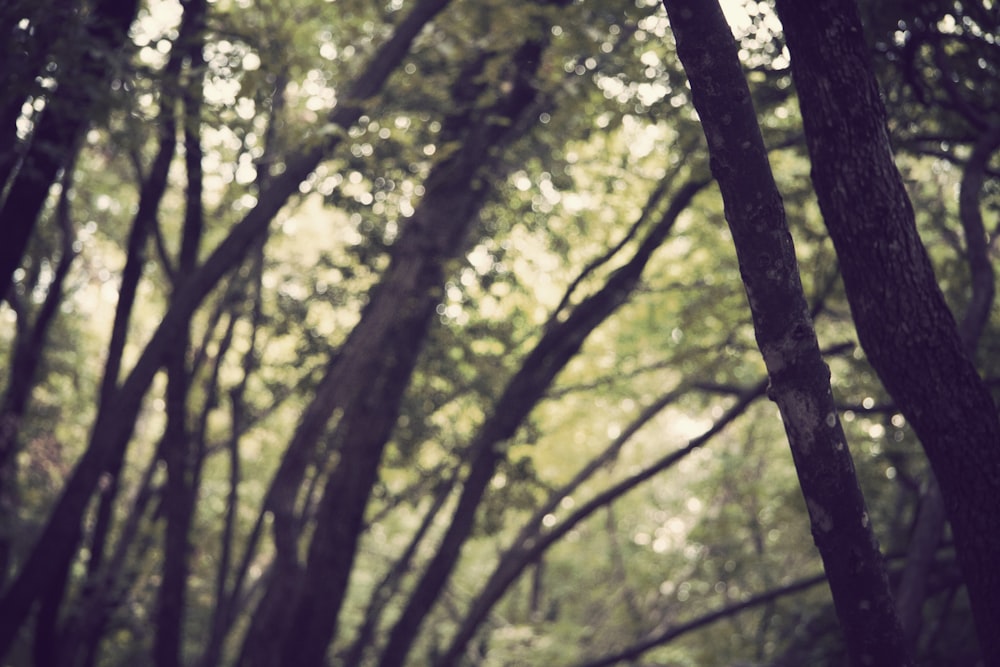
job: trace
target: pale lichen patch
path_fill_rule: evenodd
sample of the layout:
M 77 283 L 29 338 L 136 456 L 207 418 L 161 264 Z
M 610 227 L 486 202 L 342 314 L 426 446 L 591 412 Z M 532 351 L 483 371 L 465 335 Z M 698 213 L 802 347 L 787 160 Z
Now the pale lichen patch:
M 812 521 L 812 525 L 816 528 L 826 533 L 833 530 L 833 520 L 831 515 L 821 505 L 808 497 L 806 500 L 808 511 Z
M 815 433 L 820 424 L 819 409 L 811 396 L 803 392 L 792 390 L 787 390 L 775 396 L 785 421 L 789 428 L 790 444 L 794 447 L 799 447 L 804 453 L 808 454 L 815 440 Z
M 787 363 L 784 346 L 780 344 L 762 344 L 761 351 L 764 358 L 765 364 L 770 374 L 780 373 L 786 367 Z
M 776 341 L 762 344 L 760 348 L 768 371 L 772 375 L 781 372 L 794 362 L 799 353 L 798 349 L 799 342 L 794 335 L 786 334 Z

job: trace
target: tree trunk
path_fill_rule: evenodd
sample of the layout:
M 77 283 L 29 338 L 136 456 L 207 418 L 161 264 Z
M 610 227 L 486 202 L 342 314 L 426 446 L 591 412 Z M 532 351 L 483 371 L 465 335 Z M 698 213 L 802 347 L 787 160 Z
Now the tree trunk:
M 823 215 L 839 258 L 846 291 L 860 341 L 880 379 L 920 439 L 940 485 L 984 655 L 1000 656 L 1000 572 L 995 565 L 1000 553 L 1000 514 L 995 510 L 1000 493 L 1000 421 L 991 394 L 977 374 L 936 281 L 930 261 L 918 235 L 913 210 L 893 158 L 886 127 L 886 113 L 869 58 L 856 5 L 850 0 L 822 0 L 812 3 L 778 0 L 777 7 L 785 30 L 812 163 L 812 178 Z
M 670 453 L 604 490 L 578 507 L 560 523 L 542 531 L 543 517 L 558 508 L 561 499 L 566 497 L 593 473 L 593 461 L 568 484 L 552 494 L 549 499 L 526 523 L 509 549 L 505 552 L 469 608 L 447 649 L 434 663 L 435 667 L 452 667 L 459 663 L 477 629 L 512 584 L 528 566 L 539 560 L 546 551 L 597 510 L 607 506 L 641 484 L 662 473 L 699 449 L 745 412 L 750 405 L 765 394 L 766 380 L 748 390 L 706 431 L 691 440 L 683 447 Z M 625 431 L 630 431 L 652 418 L 661 409 L 654 405 Z M 618 443 L 625 444 L 620 437 L 606 452 L 613 451 Z
M 49 191 L 60 170 L 71 162 L 79 141 L 97 110 L 106 84 L 113 71 L 107 64 L 114 61 L 114 52 L 120 48 L 127 38 L 127 31 L 138 11 L 139 0 L 100 0 L 94 4 L 77 58 L 65 58 L 64 70 L 59 76 L 59 87 L 50 98 L 31 137 L 31 144 L 0 205 L 0 232 L 5 240 L 0 246 L 0 302 L 4 299 L 13 282 L 13 274 L 20 264 Z
M 1000 122 L 977 141 L 964 168 L 959 197 L 959 213 L 966 243 L 966 259 L 970 275 L 970 297 L 959 327 L 959 333 L 970 356 L 975 359 L 979 340 L 986 325 L 995 299 L 995 275 L 989 255 L 989 243 L 980 208 L 980 198 L 986 169 L 993 154 L 1000 146 Z M 906 639 L 911 649 L 917 645 L 922 623 L 922 612 L 927 593 L 927 580 L 946 522 L 944 504 L 936 478 L 931 473 L 927 482 L 927 487 L 920 500 L 906 563 L 897 592 L 897 604 Z
M 753 318 L 757 342 L 765 361 L 771 385 L 768 394 L 779 406 L 812 526 L 812 532 L 824 565 L 849 654 L 856 665 L 910 665 L 887 578 L 831 392 L 828 368 L 822 358 L 799 277 L 793 244 L 733 38 L 718 3 L 695 0 L 664 0 L 676 41 L 678 56 L 685 68 L 709 146 L 712 170 L 719 184 Z
M 72 52 L 79 42 L 80 21 L 79 0 L 9 0 L 0 5 L 0 32 L 5 38 L 0 44 L 0 191 L 2 191 L 16 168 L 18 159 L 25 148 L 17 131 L 17 121 L 21 116 L 26 99 L 42 92 L 40 81 L 47 61 L 64 62 L 67 52 Z
M 274 514 L 277 570 L 253 619 L 242 650 L 240 665 L 260 667 L 290 664 L 309 666 L 323 664 L 328 645 L 334 636 L 362 528 L 363 514 L 378 473 L 382 454 L 398 415 L 398 409 L 443 289 L 445 263 L 458 254 L 490 190 L 502 150 L 524 130 L 523 116 L 537 100 L 532 78 L 541 58 L 541 48 L 529 44 L 518 51 L 507 70 L 506 94 L 485 109 L 480 104 L 486 83 L 482 67 L 492 54 L 484 53 L 460 73 L 453 95 L 457 110 L 443 121 L 441 144 L 456 143 L 460 148 L 436 165 L 426 182 L 426 193 L 392 250 L 392 260 L 352 333 L 334 358 L 290 445 L 267 503 Z M 297 560 L 300 520 L 294 508 L 299 481 L 334 410 L 342 411 L 332 439 L 339 444 L 337 463 L 325 484 L 304 569 Z
M 70 179 L 64 178 L 64 192 L 60 197 L 56 215 L 61 229 L 62 248 L 52 281 L 47 290 L 44 301 L 38 309 L 33 321 L 29 324 L 24 314 L 19 314 L 10 362 L 8 380 L 0 406 L 0 517 L 0 580 L 0 591 L 5 586 L 9 571 L 11 538 L 14 527 L 17 466 L 17 455 L 20 450 L 20 432 L 21 420 L 28 410 L 33 390 L 38 380 L 50 329 L 57 317 L 66 288 L 66 281 L 77 254 L 72 247 L 75 231 L 71 225 L 67 192 Z

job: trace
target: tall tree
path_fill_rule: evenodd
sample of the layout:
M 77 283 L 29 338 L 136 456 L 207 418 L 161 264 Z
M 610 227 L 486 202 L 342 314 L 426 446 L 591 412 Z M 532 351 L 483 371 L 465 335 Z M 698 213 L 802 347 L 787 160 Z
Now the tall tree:
M 1000 515 L 994 509 L 1000 495 L 1000 422 L 994 400 L 976 371 L 941 292 L 926 251 L 917 232 L 913 209 L 894 161 L 886 126 L 886 113 L 864 39 L 857 4 L 851 0 L 823 0 L 813 3 L 778 0 L 777 7 L 785 30 L 812 164 L 812 177 L 823 216 L 839 257 L 846 291 L 861 344 L 881 380 L 920 439 L 940 486 L 985 656 L 1000 656 L 1000 577 L 994 564 L 1000 552 Z
M 779 406 L 812 525 L 812 532 L 823 561 L 849 653 L 856 665 L 910 665 L 881 557 L 832 394 L 829 368 L 823 360 L 801 284 L 793 242 L 786 223 L 783 205 L 773 176 L 735 44 L 719 3 L 696 0 L 664 0 L 677 48 L 691 86 L 693 99 L 708 141 L 712 170 L 720 188 L 753 318 L 756 336 L 770 379 L 769 395 Z
M 955 2 L 891 3 L 859 3 L 866 32 L 873 45 L 874 62 L 891 122 L 896 156 L 935 156 L 961 168 L 957 216 L 926 212 L 939 218 L 938 228 L 945 230 L 958 254 L 964 255 L 969 277 L 968 284 L 950 282 L 951 301 L 963 342 L 983 374 L 993 372 L 985 347 L 989 344 L 989 317 L 995 298 L 995 274 L 990 258 L 997 237 L 986 233 L 981 208 L 990 197 L 990 159 L 1000 146 L 1000 120 L 991 113 L 997 104 L 996 78 L 1000 57 L 991 41 L 1000 28 L 1000 15 L 975 0 Z M 929 474 L 907 552 L 907 564 L 897 590 L 897 600 L 907 638 L 915 644 L 920 636 L 931 567 L 947 521 L 938 483 Z M 987 71 L 989 81 L 969 85 Z M 962 239 L 953 231 L 960 222 Z M 957 295 L 956 286 L 968 291 Z
M 427 192 L 392 250 L 392 261 L 357 325 L 342 348 L 337 351 L 285 459 L 272 506 L 275 511 L 275 538 L 279 551 L 279 575 L 271 578 L 269 589 L 249 631 L 241 659 L 243 665 L 258 667 L 286 664 L 321 665 L 336 629 L 363 523 L 364 512 L 378 476 L 379 465 L 436 308 L 444 282 L 444 266 L 464 247 L 472 225 L 491 190 L 484 171 L 501 169 L 502 150 L 523 131 L 525 115 L 537 109 L 533 76 L 542 61 L 545 43 L 533 38 L 516 50 L 503 70 L 501 89 L 507 91 L 484 109 L 484 68 L 497 54 L 482 52 L 459 75 L 452 97 L 457 109 L 442 122 L 443 142 L 455 146 L 455 151 L 437 164 L 427 179 Z M 315 515 L 316 526 L 304 568 L 297 563 L 300 518 L 295 516 L 295 501 L 305 468 L 324 428 L 336 409 L 341 413 L 332 437 L 338 445 L 336 464 L 327 481 Z
M 205 457 L 204 431 L 189 423 L 189 406 L 194 374 L 190 360 L 191 332 L 187 327 L 175 339 L 164 360 L 167 376 L 166 404 L 167 422 L 161 446 L 167 475 L 164 497 L 165 530 L 163 575 L 158 596 L 158 613 L 153 655 L 157 667 L 180 667 L 183 663 L 183 624 L 186 613 L 190 569 L 191 535 L 202 465 Z M 197 269 L 198 253 L 205 226 L 202 161 L 203 157 L 200 140 L 204 77 L 203 51 L 207 0 L 190 0 L 186 3 L 178 41 L 173 48 L 188 67 L 189 77 L 182 94 L 185 160 L 187 184 L 180 247 L 177 259 L 177 274 L 186 275 Z

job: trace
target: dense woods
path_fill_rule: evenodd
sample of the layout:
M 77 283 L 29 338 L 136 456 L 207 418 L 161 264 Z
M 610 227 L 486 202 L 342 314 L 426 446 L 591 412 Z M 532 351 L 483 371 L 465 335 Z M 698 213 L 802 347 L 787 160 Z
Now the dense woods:
M 995 402 L 1000 366 L 994 263 L 1000 220 L 1000 9 L 988 0 L 899 2 L 466 0 L 15 0 L 0 7 L 0 547 L 0 660 L 5 665 L 207 667 L 218 665 L 995 665 L 1000 658 L 1000 427 Z

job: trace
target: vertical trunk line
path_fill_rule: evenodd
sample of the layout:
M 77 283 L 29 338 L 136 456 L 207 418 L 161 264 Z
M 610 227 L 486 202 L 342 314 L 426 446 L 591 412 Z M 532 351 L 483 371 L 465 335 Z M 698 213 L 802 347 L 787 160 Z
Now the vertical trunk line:
M 770 379 L 769 397 L 778 404 L 812 526 L 812 533 L 824 565 L 848 652 L 856 665 L 910 666 L 885 569 L 832 395 L 829 369 L 823 361 L 800 279 L 794 245 L 786 223 L 783 205 L 774 179 L 735 42 L 718 2 L 698 0 L 664 0 L 676 42 L 677 54 L 687 74 L 694 102 L 708 142 L 712 171 L 720 187 L 754 323 L 755 333 Z

